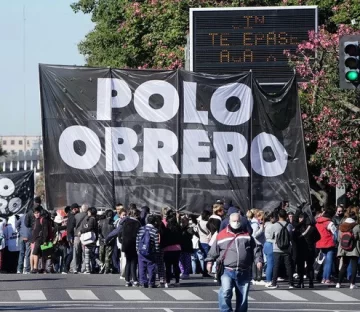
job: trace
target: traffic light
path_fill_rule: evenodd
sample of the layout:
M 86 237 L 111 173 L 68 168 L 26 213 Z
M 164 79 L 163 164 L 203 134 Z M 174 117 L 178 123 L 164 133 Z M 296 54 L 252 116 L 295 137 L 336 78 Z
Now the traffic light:
M 340 89 L 356 89 L 360 83 L 360 35 L 347 35 L 340 38 L 339 56 L 340 84 Z

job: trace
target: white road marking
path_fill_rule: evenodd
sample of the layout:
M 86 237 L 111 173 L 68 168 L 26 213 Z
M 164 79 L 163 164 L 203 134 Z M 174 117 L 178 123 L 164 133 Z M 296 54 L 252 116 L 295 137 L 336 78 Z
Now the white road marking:
M 339 291 L 327 290 L 324 290 L 320 291 L 313 291 L 313 292 L 318 294 L 319 295 L 336 302 L 340 301 L 349 302 L 359 301 L 359 300 L 350 296 L 344 294 Z
M 285 290 L 269 290 L 264 292 L 274 297 L 283 301 L 307 301 L 307 299 L 301 297 L 289 291 Z
M 90 290 L 66 290 L 71 299 L 76 300 L 99 300 L 99 298 Z
M 19 290 L 17 291 L 20 298 L 20 300 L 29 300 L 33 301 L 40 300 L 47 300 L 42 290 Z
M 255 299 L 249 296 L 248 297 L 248 301 L 255 301 Z M 233 299 L 231 300 L 236 300 L 235 296 L 234 298 L 235 294 L 235 289 L 233 289 Z M 212 291 L 215 291 L 213 292 L 219 293 L 219 290 L 217 289 Z
M 150 300 L 150 298 L 148 297 L 143 293 L 139 290 L 116 290 L 117 293 L 125 300 Z
M 187 290 L 164 290 L 164 292 L 165 292 L 176 300 L 204 300 L 202 299 L 191 292 Z

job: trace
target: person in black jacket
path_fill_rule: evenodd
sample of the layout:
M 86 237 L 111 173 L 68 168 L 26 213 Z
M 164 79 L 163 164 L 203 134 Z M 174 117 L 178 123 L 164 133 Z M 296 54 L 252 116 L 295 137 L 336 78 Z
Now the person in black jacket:
M 103 270 L 105 265 L 98 259 L 95 256 L 96 241 L 98 236 L 98 227 L 96 218 L 97 214 L 97 209 L 94 207 L 90 207 L 87 213 L 87 217 L 84 221 L 81 229 L 79 235 L 80 236 L 85 233 L 92 232 L 94 236 L 94 241 L 91 243 L 84 246 L 85 260 L 85 270 L 84 274 L 90 274 L 95 272 L 95 267 L 98 263 L 101 272 Z
M 32 231 L 32 241 L 31 245 L 32 249 L 32 253 L 30 259 L 31 273 L 38 273 L 38 269 L 39 259 L 41 256 L 41 245 L 49 243 L 49 226 L 47 218 L 41 217 L 41 211 L 40 207 L 34 207 L 34 221 Z
M 138 257 L 136 249 L 136 240 L 137 234 L 141 226 L 139 219 L 140 219 L 140 211 L 136 207 L 130 208 L 129 217 L 123 223 L 121 232 L 119 233 L 119 237 L 122 244 L 122 250 L 125 254 L 126 261 L 125 272 L 125 278 L 126 284 L 124 285 L 128 287 L 135 286 L 139 286 L 137 275 Z
M 167 212 L 166 221 L 166 228 L 161 229 L 160 238 L 160 243 L 163 248 L 164 252 L 164 257 L 166 276 L 166 281 L 165 288 L 171 287 L 170 283 L 171 279 L 172 272 L 174 273 L 175 279 L 175 286 L 179 286 L 180 274 L 179 262 L 181 250 L 182 234 L 181 228 L 177 221 L 177 217 L 174 211 L 171 210 Z
M 304 280 L 305 262 L 306 264 L 307 275 L 309 279 L 309 288 L 314 288 L 314 270 L 313 266 L 316 256 L 316 242 L 320 239 L 320 235 L 317 229 L 311 222 L 309 218 L 306 213 L 300 213 L 299 216 L 299 223 L 295 226 L 294 233 L 294 240 L 296 243 L 297 254 L 296 261 L 299 278 L 297 288 L 304 288 Z
M 187 216 L 183 216 L 181 219 L 181 235 L 182 233 L 181 247 L 180 262 L 179 260 L 180 265 L 180 269 L 182 274 L 180 279 L 189 279 L 191 270 L 191 256 L 193 252 L 193 247 L 192 240 L 194 233 L 194 232 L 193 228 L 189 226 L 189 220 Z
M 43 216 L 44 214 L 45 209 L 41 206 L 41 198 L 37 196 L 34 199 L 34 204 L 33 209 L 29 210 L 26 214 L 24 222 L 25 226 L 30 229 L 34 229 L 33 228 L 35 220 L 34 214 L 36 208 L 37 209 L 40 211 L 40 216 Z
M 67 237 L 68 245 L 67 254 L 65 260 L 65 270 L 67 273 L 70 269 L 70 266 L 73 259 L 74 239 L 74 232 L 76 224 L 75 217 L 76 214 L 79 213 L 79 209 L 80 207 L 77 203 L 73 203 L 70 207 L 70 212 L 68 213 L 67 228 Z
M 114 245 L 113 242 L 106 244 L 106 239 L 110 232 L 111 233 L 114 229 L 114 219 L 113 221 L 114 214 L 112 209 L 107 209 L 105 212 L 105 218 L 101 219 L 99 222 L 98 230 L 99 234 L 99 241 L 100 245 L 99 252 L 99 258 L 101 262 L 105 263 L 105 272 L 106 274 L 110 273 L 111 262 Z

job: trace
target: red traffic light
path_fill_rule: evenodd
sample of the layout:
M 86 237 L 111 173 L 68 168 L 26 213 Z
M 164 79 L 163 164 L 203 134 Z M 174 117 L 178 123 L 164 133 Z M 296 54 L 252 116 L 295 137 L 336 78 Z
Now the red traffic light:
M 358 55 L 358 46 L 357 46 L 354 44 L 350 44 L 345 47 L 345 53 L 351 56 L 355 56 Z

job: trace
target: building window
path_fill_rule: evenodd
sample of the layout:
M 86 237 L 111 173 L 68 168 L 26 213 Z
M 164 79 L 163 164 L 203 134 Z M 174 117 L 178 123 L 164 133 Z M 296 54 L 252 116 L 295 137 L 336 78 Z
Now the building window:
M 11 145 L 15 145 L 15 140 L 11 140 Z
M 21 141 L 20 139 L 18 142 L 19 145 L 22 145 L 23 143 L 22 139 Z
M 11 150 L 11 153 L 14 154 L 15 154 L 15 150 Z
M 2 145 L 7 145 L 7 141 L 5 140 L 3 140 Z
M 30 145 L 30 141 L 28 139 L 27 141 L 27 145 L 29 146 Z

